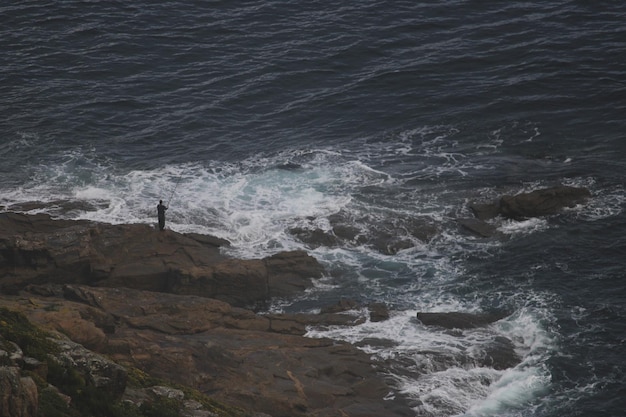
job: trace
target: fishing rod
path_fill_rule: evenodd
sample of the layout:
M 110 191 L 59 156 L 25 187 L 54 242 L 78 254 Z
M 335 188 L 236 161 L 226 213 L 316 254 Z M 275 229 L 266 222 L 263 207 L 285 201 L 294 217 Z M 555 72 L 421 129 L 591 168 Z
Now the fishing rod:
M 169 207 L 172 197 L 173 197 L 177 187 L 182 177 L 180 175 L 177 180 L 169 198 L 167 202 L 166 207 Z

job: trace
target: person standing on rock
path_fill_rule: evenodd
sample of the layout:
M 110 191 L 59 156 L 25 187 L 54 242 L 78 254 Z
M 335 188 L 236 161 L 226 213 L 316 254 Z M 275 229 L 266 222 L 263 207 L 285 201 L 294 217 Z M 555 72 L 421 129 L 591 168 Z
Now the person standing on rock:
M 164 230 L 165 222 L 165 212 L 167 209 L 167 207 L 163 205 L 162 199 L 161 201 L 160 199 L 158 206 L 157 204 L 158 220 L 159 228 L 162 232 Z

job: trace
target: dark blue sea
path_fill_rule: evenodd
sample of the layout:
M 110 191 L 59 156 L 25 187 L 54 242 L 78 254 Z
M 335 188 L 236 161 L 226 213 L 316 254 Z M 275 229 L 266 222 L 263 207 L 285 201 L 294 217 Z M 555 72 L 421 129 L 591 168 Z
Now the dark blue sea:
M 5 0 L 0 5 L 0 208 L 113 223 L 155 223 L 158 199 L 169 205 L 166 227 L 174 231 L 210 233 L 232 241 L 232 256 L 261 257 L 284 250 L 305 249 L 323 263 L 329 273 L 297 299 L 274 300 L 271 311 L 316 311 L 345 297 L 362 303 L 383 302 L 391 307 L 391 319 L 347 328 L 310 329 L 308 337 L 331 337 L 356 343 L 382 363 L 394 385 L 389 397 L 402 393 L 412 398 L 416 416 L 625 416 L 626 404 L 626 1 L 414 1 L 346 0 L 338 2 L 282 0 L 208 1 L 77 1 Z M 584 187 L 591 191 L 591 200 L 552 216 L 517 221 L 494 219 L 500 237 L 478 238 L 459 227 L 458 219 L 472 216 L 467 204 L 556 185 Z M 478 313 L 504 311 L 508 316 L 485 328 L 453 331 L 422 325 L 415 317 L 417 311 Z M 505 339 L 511 342 L 521 362 L 503 370 L 480 361 L 489 345 Z M 355 239 L 317 243 L 301 238 L 304 229 L 332 237 L 337 219 L 354 234 Z M 430 231 L 426 239 L 415 228 Z M 387 244 L 371 243 L 382 236 Z

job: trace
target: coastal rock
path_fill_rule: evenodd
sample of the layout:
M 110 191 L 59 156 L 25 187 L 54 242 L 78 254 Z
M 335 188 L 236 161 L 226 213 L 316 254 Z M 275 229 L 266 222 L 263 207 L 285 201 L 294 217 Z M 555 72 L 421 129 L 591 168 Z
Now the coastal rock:
M 272 297 L 284 297 L 299 293 L 312 285 L 312 278 L 320 278 L 324 269 L 315 259 L 302 250 L 281 253 L 262 259 L 243 260 L 231 259 L 225 259 L 211 266 L 178 268 L 169 272 L 169 282 L 166 286 L 165 291 L 179 294 L 198 295 L 210 298 L 219 299 L 235 306 L 250 307 L 261 306 Z
M 417 242 L 429 242 L 438 232 L 438 228 L 431 219 L 424 217 L 399 217 L 381 223 L 375 216 L 363 216 L 356 219 L 342 211 L 327 217 L 331 227 L 328 231 L 315 226 L 314 219 L 309 219 L 310 224 L 289 229 L 291 234 L 314 249 L 321 246 L 332 247 L 340 245 L 367 245 L 379 252 L 388 255 L 392 255 L 402 250 L 409 249 L 415 246 Z
M 44 380 L 47 378 L 48 372 L 48 366 L 46 362 L 43 362 L 31 357 L 24 357 L 24 358 L 21 364 L 22 369 L 26 371 L 31 372 Z
M 486 203 L 470 203 L 469 207 L 477 220 L 484 221 L 493 219 L 500 215 L 500 203 L 498 199 L 497 201 Z M 470 223 L 470 227 L 468 229 L 472 230 L 472 223 Z M 466 218 L 462 220 L 467 220 Z M 464 224 L 461 225 L 465 226 Z
M 364 352 L 349 344 L 326 339 L 314 339 L 301 337 L 307 326 L 336 324 L 349 325 L 355 321 L 355 316 L 340 313 L 283 315 L 279 314 L 263 315 L 232 306 L 222 301 L 206 298 L 129 289 L 67 285 L 60 289 L 47 287 L 45 291 L 30 287 L 26 289 L 51 295 L 44 297 L 23 291 L 20 296 L 0 298 L 0 305 L 23 311 L 32 320 L 53 329 L 59 311 L 72 310 L 85 321 L 94 320 L 102 322 L 104 317 L 115 317 L 115 332 L 103 332 L 107 342 L 98 345 L 98 351 L 120 364 L 137 368 L 153 376 L 193 387 L 224 403 L 272 416 L 369 416 L 373 415 L 398 416 L 413 416 L 414 412 L 400 393 L 392 400 L 385 400 L 391 389 L 377 370 L 379 365 Z M 100 376 L 110 378 L 107 386 L 114 392 L 120 392 L 124 374 L 115 374 L 114 368 Z M 80 362 L 93 363 L 72 353 L 71 358 L 80 369 Z M 107 381 L 86 373 L 85 378 L 103 383 Z M 115 375 L 119 376 L 118 383 L 113 383 Z M 100 310 L 102 314 L 95 314 L 90 310 Z
M 61 214 L 65 215 L 80 212 L 93 212 L 102 209 L 108 208 L 109 202 L 105 200 L 93 200 L 89 201 L 69 200 L 54 200 L 52 201 L 32 201 L 13 204 L 5 208 L 7 211 L 24 212 L 36 210 L 46 210 L 46 212 L 56 215 Z
M 348 224 L 333 224 L 332 230 L 335 236 L 344 241 L 352 243 L 364 243 L 365 241 L 364 237 L 360 236 L 361 232 L 359 228 Z
M 458 219 L 457 221 L 460 226 L 476 235 L 480 236 L 485 238 L 494 236 L 497 232 L 497 228 L 493 225 L 479 219 L 466 218 L 462 219 Z
M 452 312 L 417 312 L 417 319 L 423 324 L 427 326 L 436 326 L 448 329 L 468 329 L 486 326 L 499 320 L 509 315 L 505 313 L 474 313 Z
M 38 415 L 38 390 L 36 385 L 32 378 L 28 377 L 21 377 L 19 368 L 10 366 L 0 366 L 0 416 L 23 417 L 34 417 Z
M 320 311 L 322 314 L 335 313 L 343 312 L 360 308 L 360 305 L 355 300 L 347 299 L 341 299 L 335 304 L 323 307 Z
M 125 368 L 110 360 L 87 349 L 81 345 L 70 340 L 54 339 L 53 341 L 60 347 L 60 353 L 55 357 L 65 368 L 79 371 L 87 384 L 104 393 L 108 394 L 113 398 L 119 398 L 125 391 L 127 380 L 127 373 Z
M 358 310 L 364 307 L 354 300 L 348 299 L 341 299 L 336 304 L 328 306 L 322 308 L 320 312 L 321 315 L 328 314 L 332 314 Z M 387 305 L 379 302 L 367 304 L 369 312 L 370 321 L 375 322 L 383 321 L 389 319 L 389 311 Z
M 490 333 L 491 339 L 485 340 L 482 344 L 473 346 L 472 348 L 467 350 L 461 349 L 440 350 L 436 349 L 419 351 L 420 360 L 417 366 L 418 371 L 424 373 L 443 372 L 457 368 L 466 368 L 470 367 L 491 368 L 497 370 L 503 370 L 512 368 L 521 363 L 521 358 L 516 352 L 512 341 L 505 337 Z M 395 367 L 394 371 L 401 375 L 404 371 Z M 486 338 L 484 333 L 481 338 Z M 410 366 L 416 364 L 407 364 Z M 459 333 L 458 337 L 462 337 Z
M 506 337 L 498 336 L 481 350 L 482 355 L 479 358 L 481 366 L 487 366 L 499 370 L 511 368 L 519 364 L 521 360 L 519 356 L 516 352 L 512 341 Z
M 500 200 L 500 213 L 505 217 L 515 219 L 521 219 L 531 217 L 537 217 L 555 214 L 567 207 L 572 207 L 585 201 L 591 196 L 590 192 L 586 189 L 566 186 L 561 186 L 538 190 L 528 193 L 524 193 L 513 196 L 503 196 Z
M 565 208 L 584 203 L 587 199 L 591 197 L 591 193 L 585 188 L 566 186 L 561 185 L 559 186 L 536 190 L 528 193 L 522 193 L 515 195 L 506 195 L 494 202 L 481 204 L 475 203 L 470 204 L 470 208 L 478 219 L 483 220 L 493 219 L 499 215 L 509 219 L 520 220 L 525 218 L 546 216 L 556 214 Z
M 370 303 L 368 307 L 370 314 L 370 321 L 375 322 L 385 321 L 385 320 L 389 319 L 389 311 L 387 305 L 383 303 Z
M 316 248 L 321 246 L 328 247 L 333 247 L 338 246 L 340 242 L 339 238 L 330 232 L 317 228 L 308 229 L 308 228 L 297 227 L 295 228 L 290 228 L 289 232 L 294 236 L 311 247 Z
M 265 303 L 271 297 L 289 296 L 312 285 L 312 279 L 322 276 L 323 267 L 304 251 L 280 253 L 264 259 L 232 259 L 220 254 L 220 245 L 227 245 L 226 240 L 194 234 L 183 235 L 172 231 L 160 232 L 148 225 L 113 225 L 82 221 L 53 220 L 47 215 L 29 215 L 13 213 L 0 213 L 0 273 L 3 277 L 0 288 L 4 292 L 15 293 L 29 284 L 83 284 L 112 287 L 125 287 L 144 290 L 199 295 L 223 300 L 236 306 L 253 306 Z
M 267 269 L 268 291 L 269 297 L 284 297 L 300 293 L 312 285 L 311 278 L 320 278 L 322 274 L 323 269 L 316 259 L 310 256 L 305 251 L 295 250 L 297 251 L 281 252 L 263 259 L 264 264 Z

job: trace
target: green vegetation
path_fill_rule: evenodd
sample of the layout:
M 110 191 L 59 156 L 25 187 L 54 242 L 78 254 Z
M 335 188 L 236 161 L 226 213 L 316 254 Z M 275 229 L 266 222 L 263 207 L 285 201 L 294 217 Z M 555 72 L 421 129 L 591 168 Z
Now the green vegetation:
M 136 368 L 128 368 L 128 386 L 134 388 L 146 388 L 154 386 L 165 386 L 179 390 L 184 393 L 185 399 L 196 401 L 202 405 L 204 409 L 223 417 L 245 417 L 247 414 L 241 409 L 227 406 L 216 401 L 196 390 L 192 388 L 153 377 L 146 373 Z M 171 399 L 167 399 L 160 404 L 165 411 L 169 407 L 174 409 L 174 404 L 178 401 Z M 169 417 L 171 414 L 144 414 L 150 417 Z M 179 409 L 181 404 L 176 405 Z
M 49 339 L 50 335 L 47 334 L 31 324 L 23 314 L 9 310 L 5 308 L 0 308 L 0 334 L 4 340 L 13 342 L 21 348 L 25 355 L 39 360 L 45 362 L 48 358 L 48 354 L 53 354 L 58 353 L 58 346 Z M 2 343 L 0 348 L 9 352 L 13 352 L 14 347 L 7 343 Z
M 12 342 L 19 346 L 26 356 L 32 357 L 47 364 L 47 375 L 45 379 L 36 372 L 22 370 L 23 375 L 32 377 L 38 387 L 39 397 L 39 417 L 179 417 L 183 408 L 183 401 L 164 397 L 145 402 L 139 406 L 124 401 L 87 384 L 82 375 L 75 369 L 64 367 L 54 358 L 60 351 L 58 345 L 53 342 L 52 336 L 31 324 L 23 314 L 0 307 L 0 349 L 12 354 L 16 349 Z M 221 417 L 245 417 L 246 413 L 239 409 L 223 405 L 196 390 L 153 377 L 135 368 L 129 368 L 128 373 L 128 386 L 135 389 L 148 388 L 156 385 L 174 388 L 182 391 L 187 399 L 196 401 L 203 405 L 204 409 L 212 412 Z M 10 357 L 0 355 L 0 366 L 11 365 Z M 68 405 L 67 397 L 72 398 Z
M 39 387 L 39 414 L 48 417 L 63 417 L 70 416 L 70 409 L 67 403 L 59 396 L 57 391 L 50 387 Z

